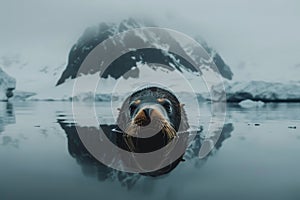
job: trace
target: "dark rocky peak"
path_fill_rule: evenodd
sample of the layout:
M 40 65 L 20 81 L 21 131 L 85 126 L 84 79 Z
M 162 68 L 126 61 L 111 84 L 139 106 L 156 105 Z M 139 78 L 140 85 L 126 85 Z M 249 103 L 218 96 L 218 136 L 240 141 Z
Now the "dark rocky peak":
M 119 33 L 137 28 L 146 27 L 153 27 L 153 24 L 143 22 L 139 22 L 131 18 L 122 21 L 118 24 L 112 23 L 101 23 L 96 26 L 87 28 L 77 42 L 72 48 L 69 54 L 68 63 L 64 71 L 58 81 L 57 85 L 64 83 L 66 79 L 70 78 L 74 79 L 78 76 L 89 74 L 93 74 L 99 72 L 99 66 L 96 64 L 87 70 L 83 71 L 79 71 L 80 66 L 89 53 L 99 44 L 108 38 Z M 130 71 L 130 77 L 135 78 L 139 78 L 139 70 L 135 68 L 138 62 L 147 63 L 155 63 L 170 66 L 171 70 L 177 70 L 181 71 L 184 69 L 191 72 L 195 72 L 197 71 L 192 64 L 179 55 L 173 54 L 170 52 L 165 52 L 159 49 L 151 48 L 147 48 L 145 49 L 138 49 L 124 54 L 110 64 L 106 71 L 100 75 L 104 78 L 110 76 L 117 79 L 124 75 L 126 72 Z M 142 34 L 136 34 L 137 38 L 136 41 L 141 43 L 145 42 L 144 40 L 146 37 L 149 43 L 172 45 L 172 47 L 178 49 L 181 55 L 186 55 L 189 53 L 186 51 L 191 49 L 187 49 L 179 44 L 177 40 L 167 33 L 159 37 L 155 36 L 152 36 L 146 32 L 142 32 Z M 200 41 L 203 46 L 215 63 L 222 76 L 228 79 L 231 79 L 233 75 L 229 67 L 215 50 L 207 45 L 204 41 Z M 126 45 L 128 41 L 124 40 L 125 41 L 113 41 L 120 45 Z M 192 49 L 192 53 L 194 52 L 195 56 L 200 58 L 200 55 L 196 55 L 195 51 Z M 105 61 L 105 57 L 101 58 L 98 58 Z

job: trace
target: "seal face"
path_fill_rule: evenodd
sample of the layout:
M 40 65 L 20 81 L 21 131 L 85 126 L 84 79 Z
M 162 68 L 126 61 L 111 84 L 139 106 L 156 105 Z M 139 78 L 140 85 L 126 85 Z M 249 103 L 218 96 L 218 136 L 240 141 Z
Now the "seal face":
M 176 137 L 178 131 L 185 131 L 188 129 L 188 125 L 186 115 L 183 109 L 183 105 L 179 102 L 175 95 L 169 91 L 158 87 L 148 87 L 135 92 L 125 100 L 121 108 L 117 121 L 118 125 L 124 133 L 124 139 L 130 151 L 135 152 L 148 152 L 157 150 L 169 143 L 172 139 Z

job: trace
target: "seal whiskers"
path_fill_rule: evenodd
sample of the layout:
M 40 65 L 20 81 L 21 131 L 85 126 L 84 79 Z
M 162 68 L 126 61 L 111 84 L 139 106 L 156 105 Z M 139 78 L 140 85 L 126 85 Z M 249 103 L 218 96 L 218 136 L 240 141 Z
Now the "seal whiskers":
M 187 119 L 182 104 L 178 101 L 177 97 L 169 91 L 158 87 L 148 87 L 137 91 L 125 99 L 119 112 L 119 115 L 117 121 L 119 128 L 121 128 L 124 134 L 124 142 L 130 152 L 149 152 L 163 147 L 173 140 L 177 135 L 177 131 L 183 131 L 188 129 Z

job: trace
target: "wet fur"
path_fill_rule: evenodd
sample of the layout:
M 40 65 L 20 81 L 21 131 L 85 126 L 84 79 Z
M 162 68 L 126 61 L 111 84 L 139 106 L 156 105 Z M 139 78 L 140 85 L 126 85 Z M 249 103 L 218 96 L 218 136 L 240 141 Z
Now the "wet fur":
M 171 113 L 168 120 L 160 113 L 154 110 L 155 119 L 155 123 L 157 123 L 157 126 L 161 128 L 161 131 L 157 134 L 162 134 L 162 138 L 164 138 L 164 141 L 159 141 L 166 145 L 171 141 L 177 136 L 177 132 L 186 131 L 189 127 L 187 120 L 186 114 L 184 110 L 184 105 L 179 102 L 175 95 L 168 91 L 164 89 L 156 87 L 149 87 L 138 91 L 134 93 L 125 100 L 122 106 L 117 120 L 118 124 L 123 131 L 124 129 L 124 139 L 130 151 L 135 152 L 137 151 L 138 141 L 137 137 L 140 132 L 141 126 L 139 126 L 139 120 L 143 120 L 143 115 L 138 112 L 134 117 L 130 116 L 129 108 L 130 102 L 138 100 L 138 101 L 142 101 L 150 99 L 154 99 L 163 98 L 167 99 L 171 102 L 171 106 L 173 110 L 172 115 Z M 135 140 L 132 139 L 135 138 Z

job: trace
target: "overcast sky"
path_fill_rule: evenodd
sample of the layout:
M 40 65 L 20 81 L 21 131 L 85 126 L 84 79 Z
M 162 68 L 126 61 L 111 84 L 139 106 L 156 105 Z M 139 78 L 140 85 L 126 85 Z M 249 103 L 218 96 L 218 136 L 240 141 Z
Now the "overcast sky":
M 33 65 L 48 65 L 54 67 L 65 62 L 70 48 L 76 41 L 86 27 L 105 21 L 114 22 L 130 17 L 151 19 L 160 26 L 175 29 L 191 36 L 200 35 L 221 54 L 224 59 L 231 67 L 235 75 L 233 79 L 238 80 L 249 79 L 278 81 L 299 80 L 300 74 L 300 1 L 296 0 L 272 0 L 268 1 L 254 0 L 245 1 L 241 0 L 199 0 L 191 1 L 187 0 L 181 1 L 143 0 L 110 0 L 106 1 L 86 0 L 53 0 L 49 1 L 35 0 L 0 0 L 0 25 L 1 29 L 0 36 L 0 56 L 9 56 L 18 54 L 21 58 L 36 63 Z

